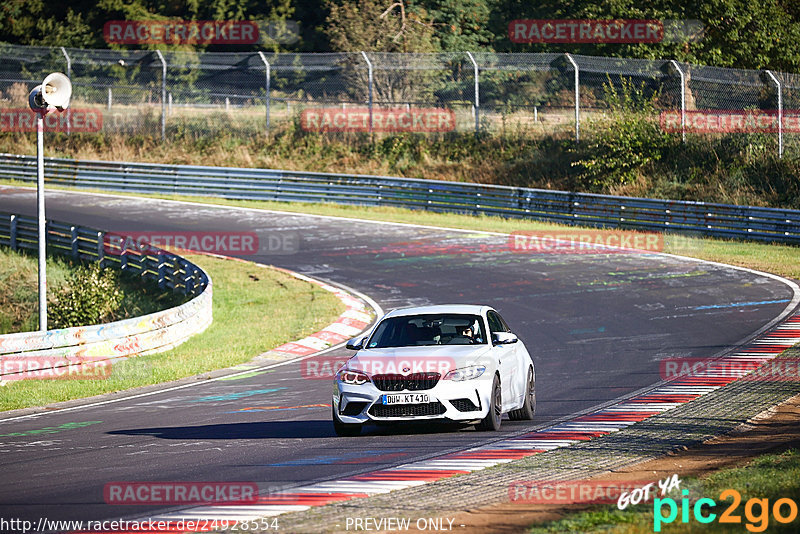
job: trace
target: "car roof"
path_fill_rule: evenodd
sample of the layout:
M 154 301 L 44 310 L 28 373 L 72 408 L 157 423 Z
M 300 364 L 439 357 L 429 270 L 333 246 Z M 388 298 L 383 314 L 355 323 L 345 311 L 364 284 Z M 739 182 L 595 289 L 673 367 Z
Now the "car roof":
M 475 315 L 483 315 L 487 310 L 492 309 L 488 306 L 484 305 L 452 304 L 445 304 L 441 305 L 434 305 L 410 307 L 395 309 L 386 314 L 386 317 L 447 313 Z

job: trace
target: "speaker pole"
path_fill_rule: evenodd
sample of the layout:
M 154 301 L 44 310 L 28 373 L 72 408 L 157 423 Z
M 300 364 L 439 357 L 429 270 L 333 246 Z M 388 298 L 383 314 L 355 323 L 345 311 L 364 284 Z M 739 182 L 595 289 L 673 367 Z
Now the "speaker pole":
M 37 115 L 37 199 L 38 241 L 38 280 L 39 314 L 39 331 L 47 332 L 46 256 L 46 244 L 47 234 L 45 214 L 44 155 L 43 141 L 44 135 L 44 116 L 50 111 L 63 111 L 69 108 L 70 100 L 72 93 L 72 84 L 68 77 L 60 73 L 50 73 L 44 80 L 41 85 L 35 87 L 29 94 L 28 100 L 29 106 Z
M 47 310 L 46 287 L 46 235 L 45 202 L 43 148 L 44 112 L 37 112 L 37 194 L 38 216 L 38 286 L 39 308 L 39 330 L 43 332 L 47 332 Z

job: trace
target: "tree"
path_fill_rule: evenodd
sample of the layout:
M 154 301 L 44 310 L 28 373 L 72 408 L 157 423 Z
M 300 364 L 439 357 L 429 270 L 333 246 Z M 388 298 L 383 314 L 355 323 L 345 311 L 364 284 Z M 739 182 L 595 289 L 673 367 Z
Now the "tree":
M 391 2 L 376 0 L 361 0 L 338 2 L 328 0 L 327 4 L 330 13 L 326 21 L 326 27 L 323 31 L 328 37 L 331 47 L 335 51 L 414 52 L 434 52 L 436 48 L 433 37 L 433 27 L 427 19 L 427 14 L 421 10 L 408 10 L 403 1 Z

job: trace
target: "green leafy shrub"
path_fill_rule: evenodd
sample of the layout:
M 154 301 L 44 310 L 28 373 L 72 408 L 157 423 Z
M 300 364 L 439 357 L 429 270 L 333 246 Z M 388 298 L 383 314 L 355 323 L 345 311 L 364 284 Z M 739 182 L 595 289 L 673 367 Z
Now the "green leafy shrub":
M 102 268 L 96 263 L 85 265 L 80 265 L 69 276 L 64 286 L 54 293 L 48 305 L 48 320 L 50 328 L 65 328 L 77 326 L 100 324 L 113 320 L 123 301 L 123 293 L 120 289 L 119 276 L 117 272 L 107 268 Z
M 628 114 L 613 120 L 605 127 L 596 130 L 586 145 L 570 148 L 578 157 L 572 164 L 577 170 L 575 178 L 580 189 L 597 192 L 634 182 L 644 166 L 659 162 L 664 152 L 673 142 L 670 136 L 659 129 L 658 124 L 643 117 Z
M 588 141 L 570 148 L 577 158 L 571 164 L 577 170 L 575 178 L 580 189 L 598 192 L 634 182 L 644 166 L 660 162 L 665 151 L 675 142 L 674 137 L 662 130 L 657 122 L 655 104 L 660 95 L 648 91 L 643 83 L 638 87 L 629 78 L 621 77 L 618 83 L 613 83 L 610 78 L 604 86 L 604 99 L 613 118 L 600 120 L 592 130 L 592 134 Z

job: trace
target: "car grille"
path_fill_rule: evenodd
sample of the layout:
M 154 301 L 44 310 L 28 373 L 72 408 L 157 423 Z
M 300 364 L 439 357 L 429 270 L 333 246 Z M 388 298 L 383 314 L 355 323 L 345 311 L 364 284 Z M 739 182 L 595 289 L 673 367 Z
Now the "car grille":
M 368 403 L 366 402 L 348 402 L 341 414 L 347 416 L 355 416 L 359 415 L 364 408 Z
M 407 390 L 412 391 L 425 390 L 432 389 L 437 383 L 441 374 L 434 372 L 428 373 L 415 373 L 407 375 L 395 374 L 384 374 L 372 376 L 372 381 L 377 389 L 390 392 Z
M 443 404 L 438 401 L 421 404 L 407 404 L 389 405 L 375 404 L 370 408 L 369 413 L 376 417 L 403 417 L 426 416 L 434 416 L 443 414 L 446 410 Z
M 475 411 L 479 409 L 471 400 L 466 398 L 457 399 L 450 401 L 453 406 L 458 410 L 462 412 L 466 412 Z

